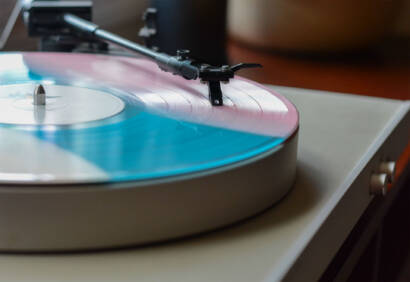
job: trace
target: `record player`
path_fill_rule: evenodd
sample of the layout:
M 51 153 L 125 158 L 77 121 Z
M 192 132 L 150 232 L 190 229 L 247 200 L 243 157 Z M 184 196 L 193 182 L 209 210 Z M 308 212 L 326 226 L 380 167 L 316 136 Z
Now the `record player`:
M 140 45 L 102 29 L 92 22 L 92 3 L 87 1 L 20 1 L 29 36 L 40 38 L 42 52 L 5 52 L 0 54 L 0 250 L 25 252 L 83 250 L 137 245 L 183 237 L 222 227 L 254 215 L 270 207 L 286 195 L 294 183 L 299 122 L 298 112 L 293 104 L 275 91 L 235 75 L 240 69 L 261 66 L 254 63 L 214 66 L 191 56 L 189 50 L 180 50 L 175 54 L 167 54 L 157 49 Z

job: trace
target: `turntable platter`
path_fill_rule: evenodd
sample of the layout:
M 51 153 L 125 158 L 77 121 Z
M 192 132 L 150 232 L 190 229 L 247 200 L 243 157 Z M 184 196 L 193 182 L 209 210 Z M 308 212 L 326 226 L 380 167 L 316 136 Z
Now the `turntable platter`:
M 223 106 L 215 107 L 208 102 L 207 87 L 196 81 L 188 81 L 161 71 L 155 63 L 139 58 L 86 54 L 48 53 L 2 53 L 0 57 L 0 228 L 0 250 L 23 251 L 60 251 L 115 247 L 167 240 L 216 228 L 250 216 L 267 208 L 284 196 L 292 186 L 296 167 L 298 116 L 296 108 L 282 96 L 254 82 L 237 77 L 223 87 L 224 97 Z

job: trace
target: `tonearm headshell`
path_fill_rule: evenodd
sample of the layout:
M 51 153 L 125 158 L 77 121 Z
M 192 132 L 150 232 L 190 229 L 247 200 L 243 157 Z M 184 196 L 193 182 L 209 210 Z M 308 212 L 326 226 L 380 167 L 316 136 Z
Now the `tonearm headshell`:
M 182 77 L 188 80 L 200 79 L 204 83 L 208 84 L 209 99 L 212 105 L 219 106 L 223 106 L 223 97 L 220 83 L 228 83 L 230 79 L 234 77 L 235 73 L 241 69 L 246 68 L 261 67 L 261 64 L 247 63 L 242 63 L 235 65 L 212 66 L 194 59 L 189 56 L 189 50 L 180 50 L 174 56 L 151 49 L 121 37 L 108 31 L 102 29 L 92 21 L 92 1 L 30 1 L 23 6 L 23 13 L 29 36 L 41 38 L 43 49 L 47 49 L 51 45 L 56 49 L 60 51 L 71 51 L 81 45 L 91 46 L 91 49 L 103 52 L 107 50 L 107 42 L 127 49 L 137 53 L 157 63 L 162 70 Z

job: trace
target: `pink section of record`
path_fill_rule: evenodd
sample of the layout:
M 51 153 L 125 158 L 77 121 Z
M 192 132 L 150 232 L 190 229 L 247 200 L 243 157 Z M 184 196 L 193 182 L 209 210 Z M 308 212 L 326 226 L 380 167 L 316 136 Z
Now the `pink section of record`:
M 239 77 L 231 80 L 229 84 L 221 85 L 224 96 L 224 107 L 211 106 L 208 100 L 208 90 L 206 85 L 201 84 L 198 80 L 190 81 L 160 70 L 156 64 L 144 59 L 125 57 L 85 54 L 49 53 L 23 53 L 24 62 L 34 73 L 44 76 L 51 76 L 74 85 L 88 85 L 92 87 L 107 87 L 114 88 L 131 93 L 141 101 L 148 109 L 170 117 L 192 122 L 231 129 L 278 137 L 287 137 L 293 134 L 298 126 L 298 113 L 293 104 L 279 94 L 258 84 Z

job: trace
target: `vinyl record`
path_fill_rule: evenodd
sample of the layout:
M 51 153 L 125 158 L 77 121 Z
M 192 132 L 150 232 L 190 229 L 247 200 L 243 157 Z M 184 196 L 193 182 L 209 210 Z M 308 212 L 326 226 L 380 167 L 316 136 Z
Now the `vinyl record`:
M 298 129 L 298 115 L 294 106 L 280 95 L 257 84 L 241 78 L 232 79 L 230 83 L 222 86 L 224 97 L 224 107 L 213 107 L 208 100 L 207 86 L 195 81 L 189 81 L 162 71 L 153 63 L 144 59 L 85 54 L 43 53 L 5 53 L 0 56 L 0 183 L 35 184 L 114 183 L 128 181 L 154 181 L 177 177 L 182 177 L 240 164 L 249 160 L 276 150 Z M 38 84 L 44 85 L 47 103 L 43 106 L 33 105 L 33 91 Z
M 189 81 L 162 71 L 152 62 L 139 58 L 86 54 L 48 53 L 0 53 L 0 251 L 27 252 L 89 250 L 151 243 L 199 233 L 227 225 L 255 214 L 267 208 L 284 197 L 292 187 L 296 172 L 298 117 L 295 107 L 280 95 L 253 82 L 237 77 L 222 87 L 225 104 L 220 107 L 210 106 L 207 86 L 195 81 Z

